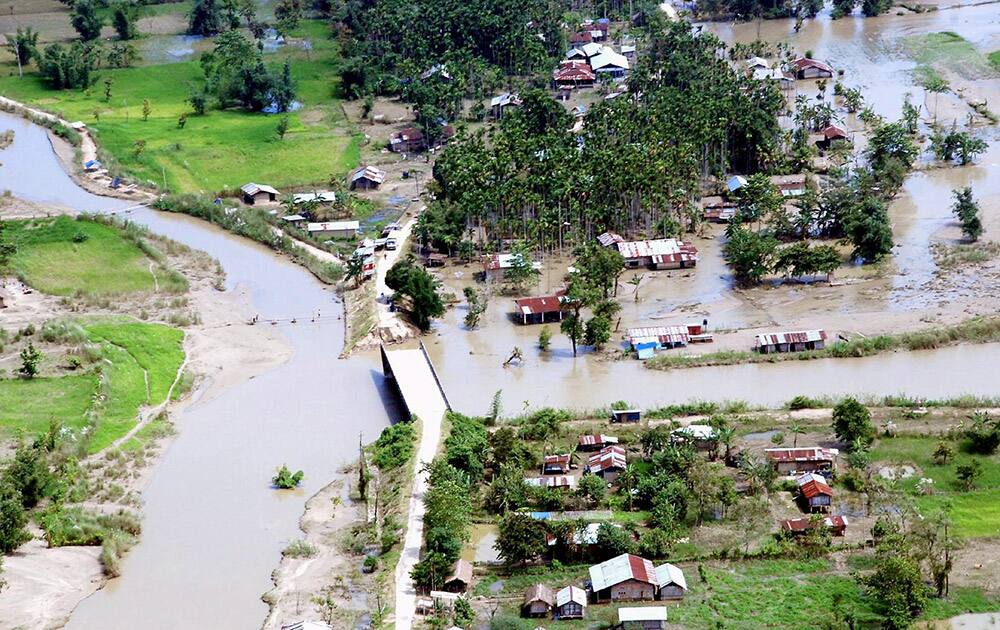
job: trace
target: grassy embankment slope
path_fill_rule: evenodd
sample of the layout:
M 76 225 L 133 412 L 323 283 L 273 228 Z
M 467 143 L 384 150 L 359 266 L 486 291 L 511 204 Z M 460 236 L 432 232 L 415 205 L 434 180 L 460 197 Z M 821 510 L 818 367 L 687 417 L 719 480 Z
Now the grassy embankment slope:
M 193 89 L 204 84 L 203 73 L 197 60 L 121 69 L 101 69 L 96 83 L 88 90 L 52 91 L 33 70 L 20 80 L 8 55 L 6 64 L 0 64 L 0 94 L 56 113 L 67 119 L 85 121 L 103 149 L 123 171 L 161 187 L 165 176 L 168 189 L 181 192 L 214 192 L 236 188 L 252 180 L 281 188 L 326 183 L 332 175 L 343 176 L 359 159 L 361 137 L 351 129 L 336 97 L 338 79 L 335 68 L 340 55 L 325 23 L 305 20 L 292 36 L 310 40 L 313 50 L 291 45 L 274 54 L 265 55 L 266 64 L 276 67 L 289 60 L 302 110 L 288 114 L 290 129 L 282 141 L 275 132 L 280 117 L 235 110 L 208 110 L 205 116 L 194 116 L 187 100 Z M 151 112 L 147 121 L 142 121 L 143 99 L 150 101 Z M 111 99 L 105 103 L 104 79 L 112 79 Z M 136 156 L 135 142 L 146 141 L 144 150 Z M 182 129 L 177 120 L 185 113 L 190 116 Z
M 52 357 L 43 362 L 43 375 L 34 379 L 0 379 L 0 435 L 33 434 L 44 431 L 52 420 L 60 420 L 68 427 L 79 430 L 93 423 L 90 448 L 94 453 L 108 446 L 134 426 L 141 405 L 155 405 L 165 400 L 184 358 L 183 331 L 167 326 L 119 318 L 86 319 L 58 327 L 60 332 L 49 335 L 59 345 L 80 349 L 78 355 L 94 360 L 73 371 L 44 369 Z M 29 285 L 49 294 L 68 295 L 78 291 L 104 296 L 153 291 L 155 285 L 150 265 L 156 265 L 122 229 L 106 225 L 63 218 L 8 222 L 7 234 L 19 247 L 9 266 Z M 186 280 L 175 275 L 162 274 L 164 280 L 170 278 L 170 293 L 186 289 Z M 44 326 L 38 334 L 39 349 L 46 353 Z

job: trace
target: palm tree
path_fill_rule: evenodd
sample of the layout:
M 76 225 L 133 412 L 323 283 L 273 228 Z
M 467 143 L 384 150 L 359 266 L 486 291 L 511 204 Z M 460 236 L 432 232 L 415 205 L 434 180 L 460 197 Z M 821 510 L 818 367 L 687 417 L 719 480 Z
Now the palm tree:
M 633 507 L 633 492 L 639 481 L 639 473 L 634 463 L 628 463 L 626 467 L 620 474 L 617 480 L 621 489 L 626 493 L 627 499 L 628 511 L 632 511 Z
M 634 286 L 634 301 L 637 302 L 639 301 L 639 287 L 644 277 L 644 274 L 635 274 L 627 281 L 630 285 Z
M 793 434 L 793 448 L 797 447 L 797 436 L 805 433 L 805 429 L 800 423 L 796 422 L 792 422 L 788 427 L 788 432 Z
M 731 426 L 722 426 L 717 429 L 718 442 L 724 445 L 725 449 L 724 454 L 724 461 L 728 461 L 731 453 L 732 445 L 735 439 L 735 428 Z

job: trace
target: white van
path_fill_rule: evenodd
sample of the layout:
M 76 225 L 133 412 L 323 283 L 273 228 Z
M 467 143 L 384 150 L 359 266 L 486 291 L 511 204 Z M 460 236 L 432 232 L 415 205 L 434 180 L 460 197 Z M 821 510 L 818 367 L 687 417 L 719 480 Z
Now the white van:
M 392 230 L 386 238 L 385 245 L 386 250 L 396 250 L 402 239 L 402 234 L 396 230 Z

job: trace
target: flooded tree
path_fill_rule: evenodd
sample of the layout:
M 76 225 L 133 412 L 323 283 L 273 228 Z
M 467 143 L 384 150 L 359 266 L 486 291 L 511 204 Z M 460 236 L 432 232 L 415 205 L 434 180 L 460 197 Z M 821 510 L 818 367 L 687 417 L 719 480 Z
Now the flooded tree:
M 955 201 L 952 207 L 953 212 L 960 222 L 963 233 L 968 240 L 973 242 L 976 241 L 983 232 L 983 227 L 980 215 L 980 208 L 972 193 L 972 188 L 969 186 L 952 191 Z

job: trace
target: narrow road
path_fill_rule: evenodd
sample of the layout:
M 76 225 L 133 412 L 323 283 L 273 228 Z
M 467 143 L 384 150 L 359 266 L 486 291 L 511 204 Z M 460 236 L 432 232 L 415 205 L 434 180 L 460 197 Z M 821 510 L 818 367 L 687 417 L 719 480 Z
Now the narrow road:
M 399 311 L 392 312 L 389 308 L 388 297 L 392 295 L 393 291 L 387 287 L 385 282 L 388 271 L 400 258 L 403 254 L 410 251 L 409 240 L 416 222 L 424 207 L 422 207 L 400 228 L 396 250 L 385 250 L 383 254 L 377 258 L 375 271 L 376 293 L 377 329 L 386 333 L 380 333 L 383 339 L 402 339 L 410 336 L 409 329 L 402 320 Z

